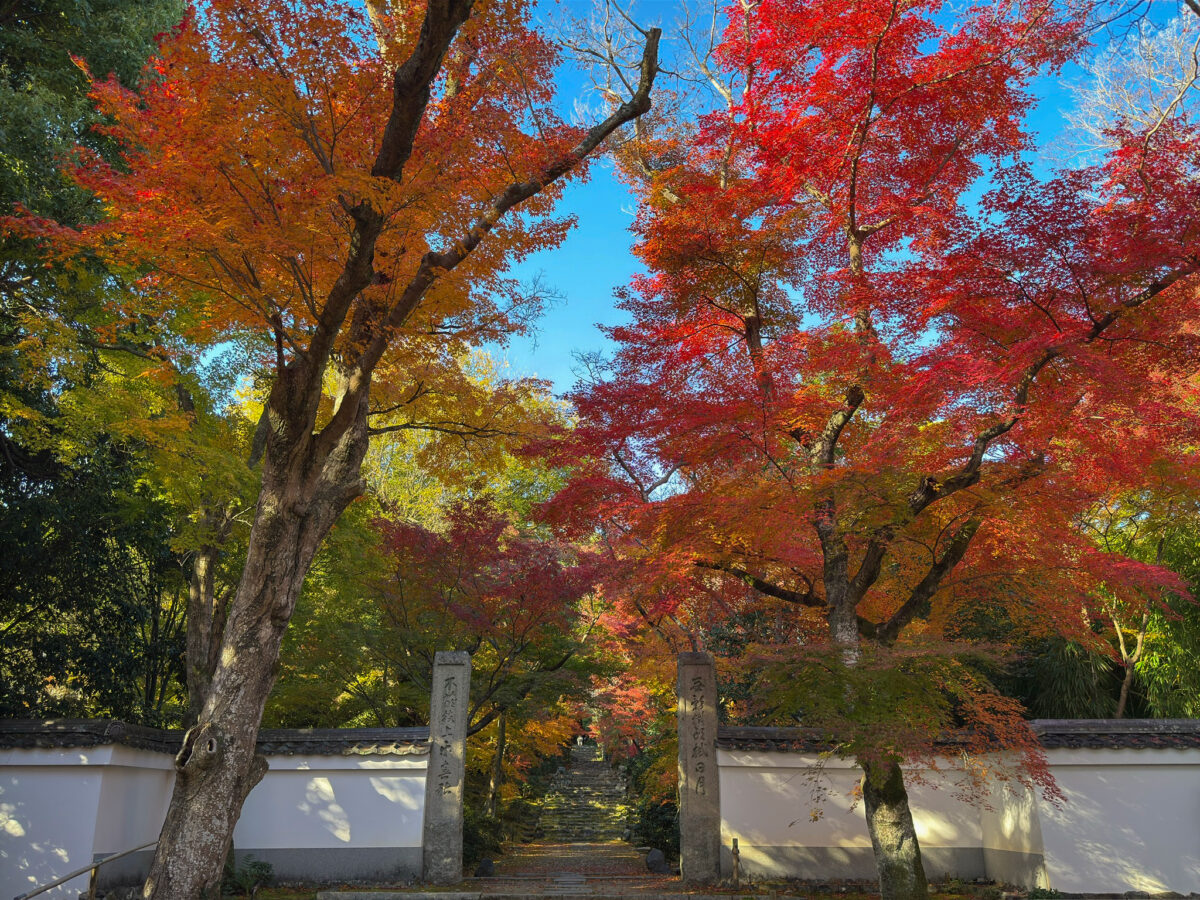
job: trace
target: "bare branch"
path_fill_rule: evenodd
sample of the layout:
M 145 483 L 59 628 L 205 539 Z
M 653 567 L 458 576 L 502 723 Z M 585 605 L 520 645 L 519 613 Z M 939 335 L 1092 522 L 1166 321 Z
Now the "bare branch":
M 618 448 L 614 448 L 611 454 L 618 465 L 638 490 L 643 502 L 650 502 L 651 495 L 659 488 L 667 484 L 674 475 L 681 467 L 683 463 L 677 463 L 671 466 L 650 484 L 644 484 L 634 471 L 622 458 Z
M 1074 87 L 1075 109 L 1067 114 L 1082 151 L 1087 153 L 1111 149 L 1119 138 L 1113 129 L 1120 124 L 1143 134 L 1143 147 L 1174 116 L 1189 124 L 1194 118 L 1200 74 L 1200 16 L 1182 13 L 1164 24 L 1156 25 L 1145 19 L 1139 21 L 1130 34 L 1114 40 L 1085 65 L 1089 81 Z

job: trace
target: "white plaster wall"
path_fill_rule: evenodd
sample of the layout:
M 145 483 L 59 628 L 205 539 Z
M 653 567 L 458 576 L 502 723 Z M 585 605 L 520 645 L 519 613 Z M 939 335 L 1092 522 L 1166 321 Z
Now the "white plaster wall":
M 829 760 L 822 764 L 814 757 L 778 752 L 750 752 L 719 750 L 717 754 L 722 821 L 722 846 L 729 846 L 733 837 L 738 837 L 743 860 L 748 860 L 746 846 L 870 846 L 861 804 L 853 804 L 851 794 L 860 776 L 858 771 L 839 760 Z M 812 815 L 818 809 L 822 816 L 813 822 Z
M 755 848 L 804 847 L 832 848 L 851 851 L 869 850 L 871 845 L 865 822 L 865 812 L 856 790 L 862 772 L 849 761 L 782 752 L 751 752 L 720 750 L 718 756 L 722 818 L 722 846 L 728 848 L 737 836 L 743 865 L 756 869 L 764 852 Z M 910 780 L 909 795 L 919 842 L 923 848 L 980 848 L 983 836 L 976 808 L 955 798 L 950 775 L 937 772 L 921 772 L 922 784 Z M 797 873 L 799 877 L 820 877 L 819 873 Z
M 995 786 L 986 802 L 979 810 L 982 842 L 987 876 L 998 881 L 1028 888 L 1049 886 L 1044 857 L 1044 847 L 1037 791 L 1015 782 Z
M 975 806 L 956 800 L 952 791 L 910 784 L 910 802 L 922 848 L 981 848 L 989 877 L 1027 887 L 1051 887 L 1067 893 L 1200 892 L 1200 750 L 1049 750 L 1050 770 L 1067 799 L 1056 807 L 1038 793 L 1020 788 L 997 787 L 985 805 Z M 718 751 L 722 818 L 722 845 L 726 852 L 737 836 L 744 867 L 767 864 L 765 848 L 835 848 L 821 858 L 836 860 L 839 848 L 847 858 L 870 846 L 861 802 L 852 803 L 859 772 L 844 760 L 824 760 L 802 754 Z M 819 871 L 794 871 L 793 877 L 822 877 Z M 819 807 L 821 818 L 813 822 L 810 812 Z
M 1174 891 L 1183 894 L 1200 891 L 1200 750 L 1096 750 L 1048 750 L 1051 771 L 1068 801 L 1057 808 L 1039 798 L 1038 805 L 1049 886 L 1070 893 L 1142 891 L 1151 892 Z
M 327 757 L 271 757 L 269 772 L 248 797 L 233 836 L 236 849 L 304 849 L 354 847 L 421 847 L 426 765 L 427 756 L 387 757 L 331 756 Z
M 105 763 L 111 755 L 111 747 L 74 750 L 0 750 L 0 896 L 8 900 L 91 862 Z M 44 895 L 49 898 L 76 897 L 87 889 L 88 877 L 81 876 Z
M 955 785 L 961 775 L 951 770 L 943 772 L 922 772 L 925 782 L 909 784 L 909 796 L 918 838 L 922 846 L 953 848 L 977 848 L 982 846 L 982 831 L 976 806 L 959 798 L 961 792 Z
M 110 754 L 104 766 L 100 800 L 96 816 L 94 854 L 110 854 L 120 852 L 156 839 L 165 816 L 174 782 L 173 760 L 170 755 L 115 745 L 100 748 Z
M 980 810 L 980 821 L 983 846 L 988 849 L 1019 852 L 1042 852 L 1043 844 L 1037 798 L 1033 790 L 1016 783 L 1011 783 L 995 788 L 988 799 L 987 807 Z
M 171 755 L 110 745 L 84 749 L 0 749 L 0 898 L 8 900 L 105 855 L 131 848 L 156 839 L 167 809 L 174 780 Z M 278 756 L 269 758 L 269 771 L 247 799 L 234 836 L 235 848 L 249 850 L 282 850 L 386 848 L 420 848 L 427 756 L 379 756 Z M 87 891 L 86 874 L 44 895 L 59 900 Z

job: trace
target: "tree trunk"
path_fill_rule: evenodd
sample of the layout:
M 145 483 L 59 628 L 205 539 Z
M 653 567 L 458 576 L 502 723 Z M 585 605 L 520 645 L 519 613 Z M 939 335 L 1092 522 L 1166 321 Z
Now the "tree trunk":
M 1149 622 L 1150 613 L 1148 607 L 1143 613 L 1138 629 L 1135 650 L 1131 655 L 1128 651 L 1126 641 L 1118 618 L 1113 614 L 1112 619 L 1117 634 L 1123 669 L 1123 677 L 1114 718 L 1124 718 L 1137 665 L 1142 656 Z M 1162 541 L 1160 541 L 1157 557 L 1161 565 Z
M 198 549 L 193 559 L 191 576 L 189 580 L 186 627 L 186 676 L 188 699 L 186 726 L 190 727 L 199 721 L 218 659 L 218 653 L 224 628 L 225 608 L 215 597 L 215 573 L 219 556 L 219 547 L 208 545 Z
M 1114 717 L 1120 719 L 1124 717 L 1127 705 L 1135 670 L 1134 666 L 1126 662 L 1124 666 L 1124 673 Z
M 877 866 L 882 900 L 927 900 L 928 887 L 901 769 L 897 761 L 862 763 L 864 771 L 862 783 L 867 823 Z
M 503 780 L 503 759 L 506 743 L 506 714 L 501 712 L 497 721 L 497 742 L 492 764 L 488 788 L 486 807 L 487 814 L 494 819 L 498 817 L 499 797 L 500 787 Z
M 864 772 L 862 784 L 867 824 L 879 877 L 881 900 L 928 900 L 928 887 L 899 761 L 884 763 L 859 759 Z M 855 592 L 849 572 L 847 547 L 837 531 L 833 513 L 834 505 L 831 499 L 826 501 L 817 520 L 817 530 L 822 542 L 824 561 L 823 579 L 826 591 L 828 625 L 832 641 L 848 667 L 856 667 L 861 657 L 857 605 L 863 594 Z
M 242 579 L 231 603 L 215 670 L 198 723 L 189 730 L 175 762 L 176 780 L 169 808 L 142 897 L 156 900 L 201 900 L 218 894 L 225 854 L 245 797 L 266 772 L 266 760 L 256 754 L 256 739 L 265 703 L 275 679 L 282 637 L 316 550 L 342 511 L 361 491 L 360 468 L 367 444 L 365 395 L 356 421 L 323 460 L 317 458 L 311 429 L 295 428 L 269 448 L 263 463 L 263 478 Z

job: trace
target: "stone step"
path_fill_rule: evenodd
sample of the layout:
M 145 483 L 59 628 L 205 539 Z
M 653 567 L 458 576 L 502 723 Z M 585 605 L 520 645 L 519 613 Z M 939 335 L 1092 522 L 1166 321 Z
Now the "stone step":
M 618 810 L 604 815 L 595 815 L 589 816 L 554 814 L 546 815 L 542 816 L 542 821 L 549 822 L 615 822 L 629 816 L 628 812 Z
M 627 819 L 627 815 L 613 815 L 602 817 L 568 817 L 548 816 L 542 819 L 545 826 L 552 827 L 556 826 L 565 827 L 569 826 L 576 827 L 601 827 L 623 822 Z
M 579 823 L 592 822 L 608 822 L 622 820 L 628 816 L 628 812 L 620 810 L 598 814 L 592 814 L 586 815 L 551 812 L 542 816 L 544 821 Z

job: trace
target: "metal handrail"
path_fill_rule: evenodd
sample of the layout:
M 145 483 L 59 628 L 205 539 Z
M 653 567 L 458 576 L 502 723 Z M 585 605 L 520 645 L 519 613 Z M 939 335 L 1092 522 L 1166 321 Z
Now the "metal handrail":
M 142 850 L 155 846 L 158 842 L 156 840 L 103 858 L 22 895 L 18 895 L 14 900 L 26 900 L 60 885 L 86 873 L 91 872 L 88 895 L 89 900 L 95 897 L 97 870 L 103 865 Z

